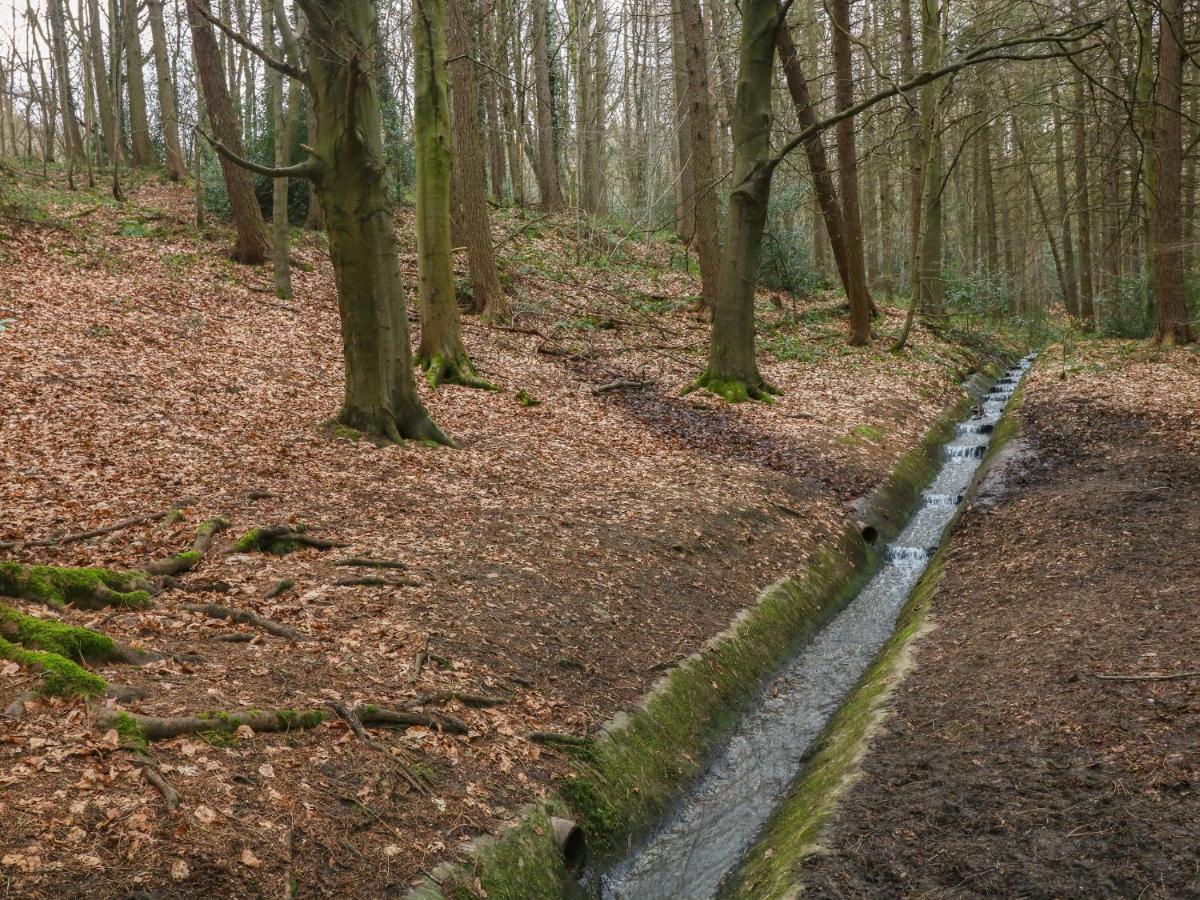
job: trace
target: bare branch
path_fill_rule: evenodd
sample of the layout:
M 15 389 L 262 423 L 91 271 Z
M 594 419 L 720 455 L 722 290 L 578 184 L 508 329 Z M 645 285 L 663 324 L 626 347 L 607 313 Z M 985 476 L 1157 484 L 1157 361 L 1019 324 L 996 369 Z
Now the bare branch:
M 227 25 L 196 0 L 186 0 L 204 18 L 219 29 L 237 44 L 257 56 L 268 65 L 285 75 L 303 81 L 307 80 L 307 72 L 302 68 L 277 59 L 269 54 L 263 49 Z
M 272 178 L 306 178 L 315 180 L 320 172 L 320 162 L 313 156 L 299 163 L 284 167 L 272 167 L 259 164 L 239 156 L 219 141 L 197 127 L 196 131 L 223 157 L 233 163 L 249 171 Z

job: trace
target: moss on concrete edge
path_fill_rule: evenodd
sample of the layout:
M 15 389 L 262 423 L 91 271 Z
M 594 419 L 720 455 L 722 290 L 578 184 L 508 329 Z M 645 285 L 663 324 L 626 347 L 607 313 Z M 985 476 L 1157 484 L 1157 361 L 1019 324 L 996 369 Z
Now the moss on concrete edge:
M 651 689 L 632 712 L 620 713 L 599 729 L 599 737 L 577 751 L 571 774 L 557 783 L 558 793 L 497 839 L 485 841 L 471 852 L 471 865 L 439 867 L 427 881 L 409 893 L 408 900 L 478 897 L 477 884 L 490 897 L 536 900 L 579 896 L 550 841 L 548 819 L 551 809 L 575 819 L 586 832 L 594 864 L 602 865 L 629 849 L 658 822 L 725 740 L 741 715 L 758 694 L 763 684 L 821 627 L 844 608 L 878 567 L 879 559 L 851 521 L 816 548 L 799 574 L 771 585 L 724 630 L 666 674 Z M 974 383 L 948 408 L 914 448 L 901 457 L 881 486 L 864 501 L 863 508 L 879 529 L 881 542 L 893 536 L 911 515 L 923 491 L 942 463 L 942 448 L 977 397 Z M 988 380 L 1000 367 L 989 362 L 984 371 Z
M 911 666 L 913 643 L 925 629 L 928 613 L 944 571 L 950 539 L 937 552 L 910 595 L 897 620 L 895 630 L 813 745 L 805 771 L 748 856 L 737 880 L 723 891 L 722 897 L 761 900 L 791 900 L 801 894 L 800 868 L 806 858 L 819 851 L 819 839 L 841 796 L 856 780 L 871 737 L 888 715 L 888 700 Z M 1019 427 L 1015 413 L 1022 404 L 1024 385 L 1013 396 L 995 430 L 988 451 L 975 473 L 967 496 L 973 496 L 1004 445 L 1016 435 Z M 951 537 L 965 506 L 965 502 L 946 527 Z

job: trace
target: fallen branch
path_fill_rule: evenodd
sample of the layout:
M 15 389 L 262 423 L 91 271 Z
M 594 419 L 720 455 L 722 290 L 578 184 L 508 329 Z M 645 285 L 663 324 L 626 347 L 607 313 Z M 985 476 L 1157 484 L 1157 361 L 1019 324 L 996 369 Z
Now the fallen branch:
M 599 395 L 610 392 L 627 389 L 641 389 L 652 385 L 656 383 L 653 379 L 619 379 L 611 382 L 593 387 L 591 392 L 595 395 Z
M 362 576 L 337 579 L 334 583 L 337 586 L 385 586 L 408 587 L 422 587 L 422 582 L 413 579 L 403 578 L 386 578 L 378 576 Z
M 1137 673 L 1124 675 L 1118 674 L 1113 675 L 1099 674 L 1093 674 L 1095 678 L 1102 680 L 1119 681 L 1163 681 L 1180 680 L 1200 677 L 1200 671 L 1186 671 L 1177 673 L 1147 673 L 1141 674 Z
M 20 540 L 0 542 L 0 550 L 6 550 L 18 547 L 48 547 L 78 542 L 109 534 L 138 525 L 161 520 L 182 508 L 196 503 L 194 498 L 185 498 L 178 501 L 168 509 L 157 512 L 130 517 L 104 527 L 66 534 L 51 538 L 24 541 Z
M 196 537 L 189 550 L 174 554 L 163 559 L 152 561 L 143 568 L 149 575 L 164 576 L 175 576 L 193 570 L 205 556 L 211 547 L 215 535 L 229 527 L 229 522 L 222 517 L 215 517 L 202 523 L 198 528 Z
M 409 567 L 404 563 L 397 560 L 379 559 L 364 557 L 348 557 L 334 562 L 334 566 L 343 567 L 357 567 L 391 569 L 406 569 Z
M 491 708 L 509 703 L 511 698 L 457 691 L 453 689 L 432 694 L 423 695 L 405 702 L 402 706 L 407 709 L 434 704 L 456 701 L 473 708 Z
M 296 641 L 309 640 L 309 636 L 292 628 L 261 616 L 251 611 L 232 608 L 213 603 L 207 604 L 185 603 L 179 605 L 184 609 L 205 614 L 210 617 L 253 625 L 273 635 Z

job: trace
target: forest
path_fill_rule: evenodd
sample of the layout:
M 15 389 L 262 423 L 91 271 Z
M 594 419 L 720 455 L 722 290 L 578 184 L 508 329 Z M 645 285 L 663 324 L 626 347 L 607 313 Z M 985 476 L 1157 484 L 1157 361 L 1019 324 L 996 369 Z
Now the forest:
M 1200 7 L 1165 0 L 0 0 L 0 809 L 0 873 L 6 896 L 540 898 L 627 900 L 909 896 L 1182 897 L 1200 891 L 1194 823 L 1200 780 L 1200 672 L 1195 671 L 1200 425 L 1198 214 Z

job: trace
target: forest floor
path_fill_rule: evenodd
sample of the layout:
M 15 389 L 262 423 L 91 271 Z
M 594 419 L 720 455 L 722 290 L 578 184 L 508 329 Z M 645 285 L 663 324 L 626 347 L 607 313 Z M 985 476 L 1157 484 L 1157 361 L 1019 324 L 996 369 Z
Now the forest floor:
M 61 180 L 6 186 L 10 216 L 0 222 L 0 546 L 63 535 L 182 505 L 182 513 L 87 540 L 51 546 L 6 546 L 0 556 L 22 562 L 131 569 L 189 546 L 201 521 L 223 515 L 232 525 L 186 581 L 201 592 L 164 591 L 146 611 L 58 609 L 5 600 L 32 616 L 56 615 L 164 656 L 141 667 L 109 663 L 94 670 L 138 699 L 103 704 L 157 717 L 250 709 L 321 709 L 326 700 L 408 707 L 430 722 L 373 736 L 421 765 L 433 788 L 413 791 L 391 762 L 336 720 L 293 732 L 186 735 L 152 744 L 160 771 L 182 800 L 173 816 L 117 734 L 97 725 L 95 706 L 40 697 L 18 718 L 0 718 L 0 875 L 7 896 L 396 896 L 475 835 L 497 831 L 567 767 L 563 752 L 529 739 L 534 731 L 584 735 L 638 698 L 663 671 L 724 627 L 764 586 L 798 569 L 817 540 L 841 526 L 847 502 L 870 491 L 952 400 L 975 352 L 964 342 L 918 333 L 906 354 L 844 348 L 844 305 L 827 297 L 801 302 L 761 295 L 763 370 L 785 393 L 776 404 L 735 406 L 681 390 L 703 369 L 706 328 L 688 309 L 698 289 L 679 245 L 601 230 L 580 243 L 573 224 L 503 213 L 494 226 L 517 320 L 506 332 L 464 319 L 466 342 L 481 373 L 504 391 L 420 387 L 435 420 L 462 444 L 457 451 L 410 444 L 382 450 L 326 425 L 342 399 L 341 345 L 332 279 L 321 235 L 297 235 L 294 301 L 274 300 L 269 270 L 230 263 L 226 229 L 196 230 L 188 190 L 152 181 L 131 185 L 123 207 L 96 191 L 67 192 Z M 285 522 L 343 546 L 277 555 L 230 551 L 237 534 Z M 293 642 L 183 608 L 182 603 L 220 603 L 266 615 L 310 638 Z M 344 577 L 381 574 L 334 565 L 348 555 L 401 560 L 384 585 L 336 585 Z M 36 672 L 0 660 L 0 710 L 37 684 Z M 400 214 L 408 285 L 415 283 L 411 219 Z M 880 334 L 895 333 L 903 312 L 886 308 Z M 463 694 L 488 695 L 487 706 L 463 702 Z M 295 587 L 267 598 L 282 578 Z
M 893 696 L 893 710 L 868 751 L 861 780 L 849 790 L 820 852 L 802 870 L 806 897 L 1200 897 L 1200 849 L 1196 833 L 1200 801 L 1200 576 L 1195 549 L 1200 545 L 1200 352 L 1153 355 L 1137 344 L 1103 342 L 1045 354 L 1030 375 L 1019 417 L 1020 437 L 955 532 L 931 610 L 932 630 L 916 644 L 915 667 Z

